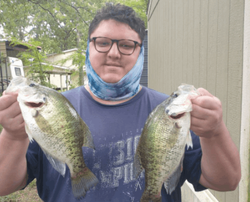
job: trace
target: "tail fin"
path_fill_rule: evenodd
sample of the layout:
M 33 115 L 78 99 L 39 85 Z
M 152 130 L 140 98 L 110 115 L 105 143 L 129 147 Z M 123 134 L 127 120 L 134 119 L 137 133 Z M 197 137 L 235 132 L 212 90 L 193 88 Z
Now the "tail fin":
M 94 174 L 86 167 L 85 167 L 83 171 L 83 172 L 77 174 L 77 177 L 71 177 L 72 188 L 73 194 L 77 199 L 85 196 L 86 192 L 87 191 L 92 187 L 96 185 L 98 182 L 98 180 Z

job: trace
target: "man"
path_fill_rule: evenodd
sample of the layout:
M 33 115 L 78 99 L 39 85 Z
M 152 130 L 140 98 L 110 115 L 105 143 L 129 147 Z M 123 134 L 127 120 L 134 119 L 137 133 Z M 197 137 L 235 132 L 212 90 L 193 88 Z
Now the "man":
M 83 153 L 86 164 L 99 180 L 97 186 L 89 190 L 84 198 L 78 201 L 112 202 L 121 201 L 140 201 L 144 186 L 144 175 L 135 180 L 133 173 L 133 158 L 142 129 L 149 114 L 157 105 L 168 97 L 163 94 L 141 86 L 139 82 L 142 70 L 144 48 L 142 43 L 145 29 L 143 22 L 137 17 L 132 9 L 126 6 L 109 4 L 97 13 L 89 28 L 89 38 L 86 56 L 86 65 L 89 84 L 64 93 L 65 97 L 71 102 L 79 114 L 89 127 L 92 134 L 96 150 L 83 147 Z M 162 202 L 176 202 L 181 201 L 181 195 L 180 188 L 186 179 L 193 184 L 196 190 L 202 190 L 206 188 L 222 191 L 234 190 L 237 186 L 241 177 L 239 154 L 222 119 L 222 109 L 220 101 L 204 89 L 198 89 L 202 96 L 192 100 L 193 108 L 191 115 L 191 121 L 192 137 L 194 146 L 192 150 L 186 150 L 183 165 L 183 169 L 180 181 L 174 192 L 169 196 L 162 187 Z M 0 123 L 4 128 L 0 136 L 0 195 L 6 195 L 24 187 L 36 177 L 39 196 L 45 201 L 77 201 L 72 194 L 69 170 L 67 170 L 64 178 L 56 171 L 52 167 L 36 142 L 30 144 L 24 129 L 24 122 L 16 98 L 17 94 L 4 94 L 0 99 Z

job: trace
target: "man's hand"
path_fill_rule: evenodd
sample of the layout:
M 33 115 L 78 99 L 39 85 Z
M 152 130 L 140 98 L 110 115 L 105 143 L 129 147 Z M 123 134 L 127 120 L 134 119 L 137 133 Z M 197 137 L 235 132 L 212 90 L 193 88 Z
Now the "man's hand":
M 3 96 L 0 97 L 0 123 L 3 127 L 5 131 L 9 134 L 9 138 L 13 138 L 17 140 L 27 138 L 27 135 L 25 131 L 25 125 L 17 99 L 17 93 L 3 93 Z
M 204 137 L 209 138 L 216 135 L 220 134 L 221 127 L 223 122 L 222 117 L 222 108 L 221 101 L 216 97 L 211 94 L 206 90 L 202 88 L 197 89 L 199 90 L 200 96 L 196 97 L 197 98 L 191 100 L 193 109 L 191 113 L 191 130 L 197 135 L 201 137 Z

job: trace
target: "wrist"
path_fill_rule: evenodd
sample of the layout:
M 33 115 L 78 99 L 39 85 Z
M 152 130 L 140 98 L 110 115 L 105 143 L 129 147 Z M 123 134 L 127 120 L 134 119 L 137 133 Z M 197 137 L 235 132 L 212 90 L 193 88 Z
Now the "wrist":
M 217 142 L 218 138 L 219 138 L 226 134 L 230 134 L 229 133 L 225 124 L 223 120 L 217 127 L 215 130 L 211 131 L 208 135 L 200 136 L 201 139 L 208 140 L 216 140 Z

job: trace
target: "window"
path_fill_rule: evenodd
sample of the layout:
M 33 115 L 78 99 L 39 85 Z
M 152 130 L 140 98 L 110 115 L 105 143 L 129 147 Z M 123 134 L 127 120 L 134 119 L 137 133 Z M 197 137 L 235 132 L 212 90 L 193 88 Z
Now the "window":
M 15 67 L 15 72 L 16 76 L 21 76 L 21 69 L 17 67 Z

